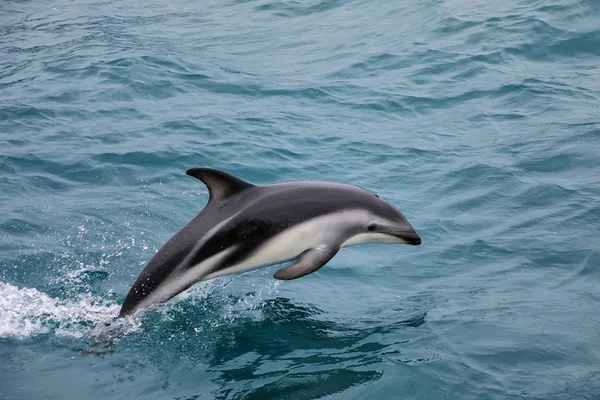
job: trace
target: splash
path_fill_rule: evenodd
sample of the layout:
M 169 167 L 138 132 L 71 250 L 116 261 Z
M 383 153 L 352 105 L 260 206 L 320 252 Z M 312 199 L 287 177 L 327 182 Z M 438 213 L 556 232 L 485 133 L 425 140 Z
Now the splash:
M 259 319 L 264 300 L 277 292 L 281 281 L 250 284 L 250 291 L 246 290 L 243 296 L 227 294 L 225 289 L 229 286 L 246 286 L 247 280 L 235 275 L 213 280 L 194 287 L 180 294 L 167 303 L 158 304 L 133 316 L 121 319 L 116 318 L 121 306 L 113 300 L 94 295 L 90 292 L 76 293 L 65 299 L 56 298 L 34 288 L 20 287 L 0 281 L 0 338 L 24 339 L 44 335 L 50 335 L 84 340 L 84 354 L 108 352 L 123 337 L 144 329 L 149 319 L 160 324 L 164 329 L 164 324 L 179 319 L 182 315 L 193 316 L 203 315 L 202 321 L 195 329 L 197 333 L 203 331 L 207 324 L 212 327 L 231 324 L 240 314 L 246 317 L 253 313 Z M 65 281 L 78 281 L 82 272 L 89 272 L 87 268 L 82 268 L 65 275 Z M 216 295 L 214 301 L 208 299 Z
M 22 288 L 0 281 L 0 338 L 25 338 L 40 335 L 53 333 L 58 336 L 81 338 L 89 334 L 94 326 L 108 324 L 118 313 L 119 305 L 112 301 L 94 297 L 90 294 L 80 294 L 73 298 L 65 300 L 54 298 L 33 288 Z

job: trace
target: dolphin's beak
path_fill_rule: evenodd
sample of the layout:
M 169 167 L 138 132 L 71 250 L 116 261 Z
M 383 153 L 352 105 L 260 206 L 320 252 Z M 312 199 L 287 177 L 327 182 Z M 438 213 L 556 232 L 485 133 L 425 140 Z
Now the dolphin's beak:
M 402 243 L 413 245 L 421 245 L 421 238 L 411 226 L 404 225 L 400 228 L 390 229 L 386 229 L 385 233 L 393 236 L 398 239 Z
M 404 232 L 400 232 L 393 234 L 397 237 L 404 241 L 408 244 L 413 245 L 420 245 L 421 243 L 421 239 L 419 235 L 413 230 L 414 231 Z

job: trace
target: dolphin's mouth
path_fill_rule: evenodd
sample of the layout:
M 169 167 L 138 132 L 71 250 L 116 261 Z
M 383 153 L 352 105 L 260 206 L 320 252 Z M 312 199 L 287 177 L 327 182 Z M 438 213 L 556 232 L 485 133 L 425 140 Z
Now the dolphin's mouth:
M 421 239 L 419 235 L 415 232 L 414 231 L 410 232 L 411 231 L 407 232 L 405 231 L 403 232 L 394 232 L 393 235 L 400 239 L 407 244 L 414 245 L 420 245 L 421 243 Z
M 415 245 L 420 245 L 421 243 L 421 239 L 419 235 L 415 233 L 414 233 L 409 240 L 410 244 Z M 405 238 L 406 240 L 406 237 Z

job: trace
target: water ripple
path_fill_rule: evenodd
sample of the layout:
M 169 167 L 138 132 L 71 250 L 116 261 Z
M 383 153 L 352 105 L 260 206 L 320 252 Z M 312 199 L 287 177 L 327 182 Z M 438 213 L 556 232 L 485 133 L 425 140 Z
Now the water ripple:
M 0 392 L 7 398 L 69 397 L 60 383 L 69 375 L 70 391 L 95 397 L 194 398 L 389 398 L 401 393 L 410 398 L 598 398 L 599 324 L 597 320 L 600 210 L 599 118 L 600 78 L 597 66 L 600 53 L 599 2 L 591 0 L 425 1 L 217 1 L 210 4 L 92 0 L 56 2 L 12 1 L 0 3 L 0 192 L 0 337 Z M 156 250 L 204 206 L 208 190 L 184 173 L 195 165 L 219 168 L 259 184 L 291 179 L 323 179 L 352 183 L 372 190 L 400 208 L 424 238 L 419 248 L 376 246 L 344 249 L 324 268 L 297 282 L 274 283 L 269 269 L 204 284 L 131 320 L 131 326 L 113 329 L 113 319 L 133 280 Z M 94 339 L 110 347 L 101 357 L 83 357 L 81 353 Z

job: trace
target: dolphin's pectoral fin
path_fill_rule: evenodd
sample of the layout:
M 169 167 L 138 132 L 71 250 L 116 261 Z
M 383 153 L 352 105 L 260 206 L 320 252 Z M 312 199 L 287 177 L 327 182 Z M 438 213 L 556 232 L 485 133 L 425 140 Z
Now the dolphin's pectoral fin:
M 340 247 L 325 247 L 323 248 L 315 248 L 307 250 L 301 254 L 297 260 L 292 264 L 279 270 L 273 275 L 275 279 L 284 280 L 289 280 L 296 279 L 311 273 L 317 270 L 323 266 L 336 255 Z
M 207 168 L 192 168 L 186 171 L 186 174 L 195 177 L 205 183 L 208 188 L 210 196 L 209 201 L 211 202 L 222 200 L 239 192 L 255 186 L 252 184 L 224 172 Z

